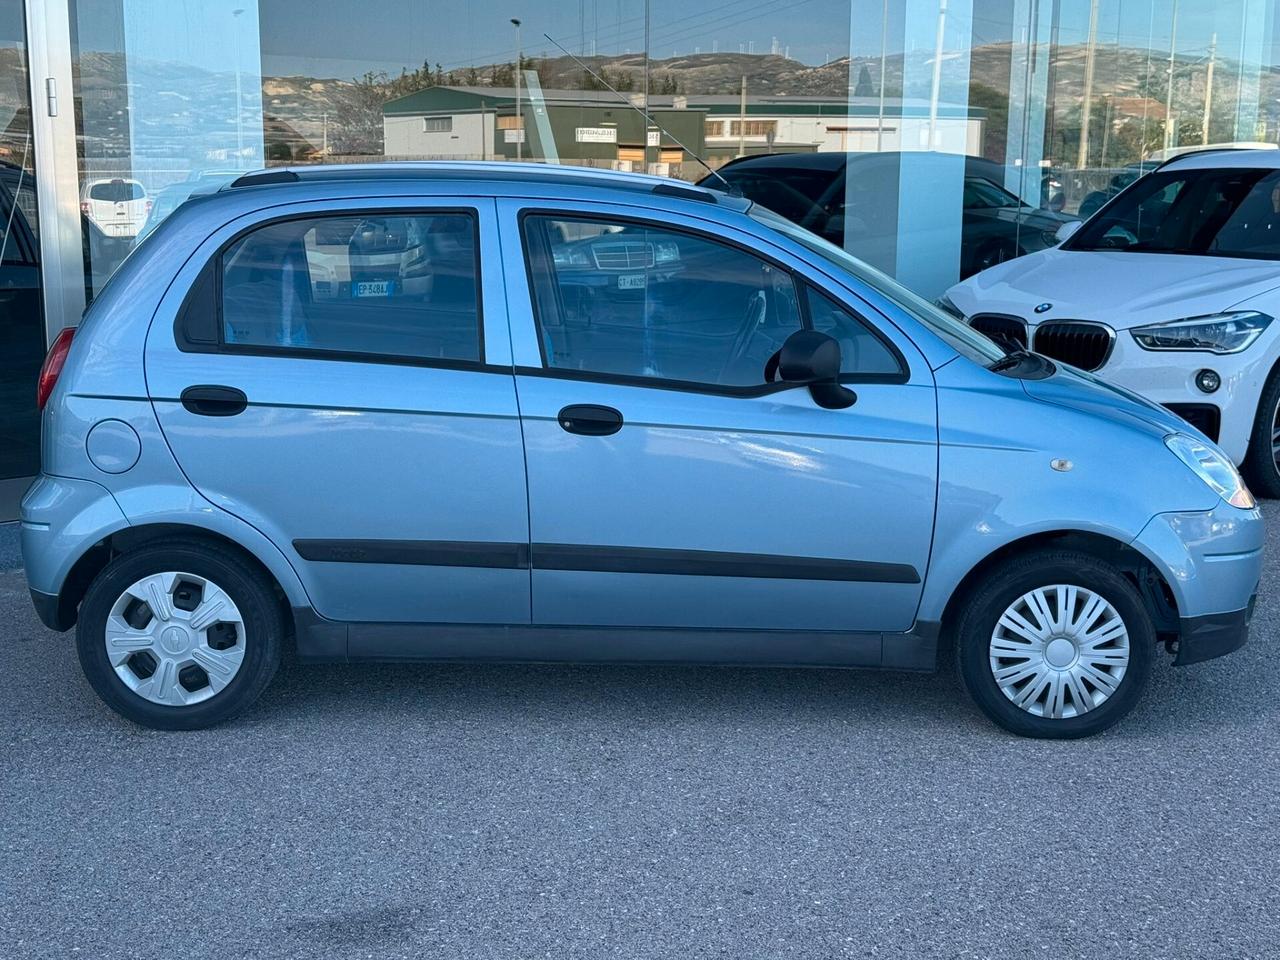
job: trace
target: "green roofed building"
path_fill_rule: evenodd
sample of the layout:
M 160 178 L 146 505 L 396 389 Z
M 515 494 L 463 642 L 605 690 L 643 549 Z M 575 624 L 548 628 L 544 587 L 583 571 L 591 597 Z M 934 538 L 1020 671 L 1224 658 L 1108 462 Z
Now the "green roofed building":
M 632 106 L 610 91 L 553 90 L 523 91 L 519 116 L 515 88 L 472 86 L 434 86 L 388 102 L 383 109 L 385 155 L 404 158 L 491 159 L 532 159 L 582 162 L 628 170 L 642 170 L 646 161 L 658 172 L 695 177 L 701 171 L 689 153 L 700 155 L 713 166 L 739 155 L 772 152 L 930 150 L 929 125 L 934 129 L 932 149 L 954 153 L 981 154 L 986 111 L 963 105 L 940 104 L 933 116 L 925 100 L 767 96 L 703 96 L 657 95 L 649 97 L 650 125 Z M 640 94 L 630 94 L 631 104 L 642 105 Z

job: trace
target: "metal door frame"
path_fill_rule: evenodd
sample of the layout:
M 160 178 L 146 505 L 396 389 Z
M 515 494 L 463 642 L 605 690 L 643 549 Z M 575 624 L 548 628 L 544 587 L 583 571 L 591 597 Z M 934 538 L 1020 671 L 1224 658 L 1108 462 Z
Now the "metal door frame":
M 24 0 L 27 41 L 28 69 L 40 239 L 40 260 L 46 343 L 51 343 L 61 329 L 78 323 L 85 306 L 85 269 L 79 199 L 78 167 L 74 110 L 69 0 Z

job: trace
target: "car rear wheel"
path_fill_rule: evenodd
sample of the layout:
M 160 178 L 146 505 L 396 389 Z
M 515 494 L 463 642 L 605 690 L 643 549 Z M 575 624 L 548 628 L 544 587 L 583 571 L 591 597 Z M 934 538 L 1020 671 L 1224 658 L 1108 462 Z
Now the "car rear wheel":
M 1242 471 L 1252 492 L 1259 496 L 1271 499 L 1280 499 L 1280 364 L 1271 373 L 1261 394 L 1245 459 L 1242 465 Z
M 1088 736 L 1109 728 L 1129 712 L 1142 695 L 1156 646 L 1155 626 L 1135 586 L 1112 566 L 1090 555 L 1072 551 L 1054 551 L 1015 557 L 996 568 L 968 599 L 957 625 L 957 649 L 961 678 L 976 703 L 996 724 L 1020 736 L 1062 739 Z
M 195 729 L 227 720 L 250 706 L 267 687 L 278 665 L 284 629 L 279 605 L 265 577 L 235 553 L 217 545 L 183 541 L 154 544 L 114 559 L 91 584 L 81 607 L 76 642 L 81 664 L 92 687 L 110 708 L 136 723 L 158 729 Z

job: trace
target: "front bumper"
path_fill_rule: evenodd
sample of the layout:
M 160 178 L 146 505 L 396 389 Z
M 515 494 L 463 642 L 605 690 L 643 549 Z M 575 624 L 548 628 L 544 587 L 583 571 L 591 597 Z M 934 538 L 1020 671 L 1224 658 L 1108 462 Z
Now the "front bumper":
M 1256 594 L 1245 609 L 1223 614 L 1213 614 L 1197 617 L 1183 617 L 1180 622 L 1180 632 L 1174 666 L 1182 666 L 1202 662 L 1232 653 L 1245 645 L 1256 599 Z
M 1259 509 L 1241 510 L 1222 503 L 1213 510 L 1159 514 L 1152 518 L 1131 544 L 1155 564 L 1171 590 L 1179 617 L 1180 635 L 1176 665 L 1200 662 L 1229 653 L 1244 645 L 1262 571 L 1264 526 Z

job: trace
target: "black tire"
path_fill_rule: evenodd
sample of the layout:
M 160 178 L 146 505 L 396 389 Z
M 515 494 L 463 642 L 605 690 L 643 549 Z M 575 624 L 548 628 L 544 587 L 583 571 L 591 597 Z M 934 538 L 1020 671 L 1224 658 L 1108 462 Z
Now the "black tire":
M 1280 499 L 1280 471 L 1274 459 L 1272 448 L 1272 433 L 1277 407 L 1280 403 L 1280 365 L 1276 366 L 1266 381 L 1259 401 L 1245 458 L 1242 464 L 1242 471 L 1251 491 L 1261 497 L 1269 499 Z
M 1152 619 L 1135 586 L 1111 565 L 1088 554 L 1065 550 L 1051 550 L 1014 557 L 994 568 L 966 599 L 955 632 L 959 672 L 966 688 L 978 707 L 996 724 L 1019 736 L 1054 739 L 1072 739 L 1090 736 L 1111 727 L 1136 705 L 1145 687 L 1158 641 Z M 1035 715 L 1014 704 L 1001 690 L 992 671 L 989 646 L 998 621 L 1008 607 L 1030 590 L 1054 584 L 1076 585 L 1092 591 L 1110 603 L 1124 623 L 1130 641 L 1129 662 L 1115 692 L 1103 702 L 1079 716 L 1054 719 Z
M 285 628 L 281 610 L 269 580 L 236 552 L 216 544 L 191 540 L 172 540 L 150 544 L 116 558 L 93 580 L 80 608 L 77 632 L 77 647 L 81 665 L 91 686 L 103 701 L 118 714 L 145 727 L 166 730 L 189 730 L 207 727 L 235 717 L 254 703 L 268 686 L 279 665 Z M 127 588 L 148 575 L 165 571 L 186 572 L 213 582 L 225 592 L 239 609 L 244 623 L 244 656 L 239 669 L 226 687 L 203 701 L 185 706 L 168 706 L 148 700 L 131 690 L 116 673 L 109 660 L 104 639 L 108 617 L 115 602 Z

